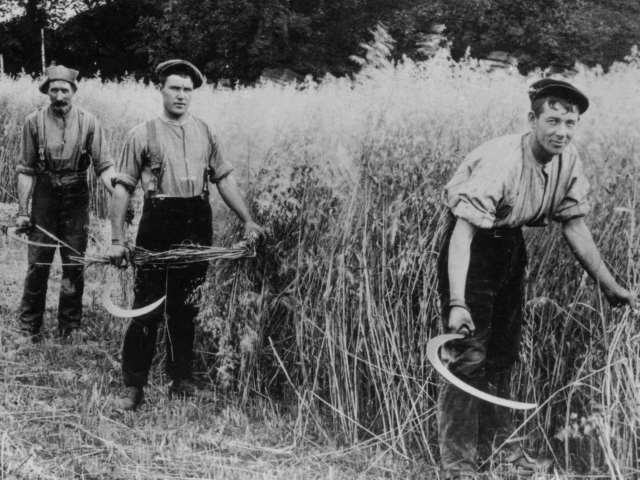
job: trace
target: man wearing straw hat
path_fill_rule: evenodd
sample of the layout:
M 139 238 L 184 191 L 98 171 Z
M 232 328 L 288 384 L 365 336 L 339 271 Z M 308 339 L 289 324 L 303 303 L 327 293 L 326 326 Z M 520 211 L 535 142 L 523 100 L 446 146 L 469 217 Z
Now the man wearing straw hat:
M 49 96 L 50 104 L 27 116 L 23 129 L 22 156 L 17 166 L 19 207 L 15 225 L 22 229 L 29 228 L 28 267 L 19 314 L 19 328 L 35 342 L 40 339 L 50 266 L 55 252 L 56 238 L 61 241 L 60 252 L 63 266 L 58 311 L 58 332 L 63 339 L 70 339 L 73 332 L 78 330 L 81 323 L 84 282 L 82 265 L 71 261 L 69 255 L 83 255 L 87 244 L 89 216 L 89 191 L 86 172 L 90 166 L 110 191 L 114 171 L 102 129 L 95 116 L 72 104 L 77 87 L 78 71 L 59 65 L 48 68 L 39 91 Z M 31 199 L 31 212 L 27 209 Z
M 491 140 L 470 153 L 459 167 L 446 187 L 446 202 L 450 212 L 450 220 L 439 259 L 439 287 L 447 331 L 465 333 L 465 338 L 449 342 L 444 350 L 451 372 L 475 388 L 494 390 L 503 397 L 506 393 L 510 369 L 517 358 L 524 297 L 523 281 L 527 260 L 521 226 L 544 226 L 551 220 L 561 222 L 564 236 L 576 258 L 599 286 L 612 305 L 634 305 L 635 296 L 617 283 L 603 261 L 583 217 L 590 211 L 587 200 L 588 186 L 577 150 L 571 142 L 581 116 L 589 106 L 588 98 L 574 86 L 564 81 L 546 78 L 532 84 L 529 91 L 531 106 L 528 118 L 531 131 L 523 135 L 508 135 Z M 507 412 L 488 412 L 480 416 L 480 408 L 489 407 L 451 384 L 444 384 L 438 399 L 439 445 L 445 478 L 471 479 L 476 477 L 477 440 L 490 428 L 503 435 L 511 432 Z M 519 445 L 506 448 L 505 460 L 528 472 L 550 468 L 550 460 L 531 457 Z
M 140 181 L 145 194 L 143 210 L 135 245 L 153 251 L 165 251 L 184 242 L 206 246 L 212 243 L 212 215 L 209 199 L 209 182 L 215 184 L 222 198 L 243 222 L 246 236 L 260 235 L 262 230 L 253 220 L 232 175 L 232 167 L 222 156 L 214 136 L 206 123 L 189 113 L 193 91 L 203 84 L 205 78 L 191 62 L 175 59 L 160 63 L 155 71 L 163 103 L 163 111 L 160 116 L 136 127 L 129 133 L 119 163 L 112 208 L 112 247 L 110 253 L 111 261 L 119 265 L 128 256 L 123 229 L 125 214 L 131 193 Z M 134 308 L 146 305 L 166 295 L 165 305 L 149 314 L 134 319 L 129 325 L 124 338 L 122 370 L 126 393 L 119 403 L 123 409 L 136 409 L 141 402 L 154 352 L 157 327 L 166 318 L 167 372 L 172 381 L 169 393 L 185 396 L 194 392 L 191 369 L 195 319 L 198 309 L 189 298 L 206 277 L 207 263 L 197 263 L 175 269 L 159 269 L 138 267 L 136 271 Z

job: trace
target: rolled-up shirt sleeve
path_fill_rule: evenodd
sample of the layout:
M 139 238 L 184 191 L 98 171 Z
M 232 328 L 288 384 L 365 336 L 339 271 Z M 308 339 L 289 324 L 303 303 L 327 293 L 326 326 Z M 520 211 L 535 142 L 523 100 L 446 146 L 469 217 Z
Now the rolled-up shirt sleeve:
M 209 128 L 209 134 L 211 141 L 211 149 L 209 161 L 209 167 L 212 171 L 210 178 L 210 182 L 216 183 L 233 171 L 233 167 L 225 158 L 218 140 L 214 133 Z
M 483 229 L 494 228 L 496 221 L 496 211 L 504 196 L 506 176 L 505 169 L 489 161 L 473 151 L 458 169 L 445 189 L 447 205 L 454 216 L 465 220 L 477 227 Z
M 95 172 L 97 176 L 110 167 L 114 165 L 109 150 L 104 131 L 98 121 L 95 118 L 91 120 L 94 122 L 93 131 L 93 139 L 90 147 L 93 166 Z
M 17 173 L 28 175 L 35 175 L 35 165 L 38 158 L 38 148 L 35 127 L 30 116 L 25 122 L 22 130 L 21 149 L 21 153 L 16 168 Z
M 141 172 L 143 167 L 144 142 L 140 137 L 139 130 L 134 128 L 128 135 L 121 153 L 117 166 L 116 182 L 122 184 L 131 191 L 134 190 L 141 176 Z
M 590 205 L 588 198 L 590 187 L 588 180 L 583 172 L 582 161 L 577 155 L 576 157 L 566 185 L 566 192 L 553 212 L 552 217 L 553 221 L 563 222 L 575 218 L 584 216 L 588 214 L 590 210 Z

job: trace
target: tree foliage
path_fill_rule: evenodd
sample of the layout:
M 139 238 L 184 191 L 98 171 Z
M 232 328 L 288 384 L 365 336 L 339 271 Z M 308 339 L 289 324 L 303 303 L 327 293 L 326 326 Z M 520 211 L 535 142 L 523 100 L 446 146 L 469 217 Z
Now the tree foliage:
M 516 57 L 522 71 L 556 64 L 567 67 L 578 61 L 591 65 L 600 63 L 605 67 L 627 54 L 632 45 L 640 42 L 640 4 L 634 0 L 421 0 L 224 0 L 7 0 L 0 8 L 0 18 L 7 18 L 8 12 L 21 11 L 22 15 L 0 24 L 0 44 L 8 71 L 39 71 L 39 28 L 47 28 L 48 59 L 73 64 L 89 75 L 98 71 L 108 77 L 121 76 L 125 71 L 146 77 L 156 62 L 171 57 L 189 58 L 200 66 L 211 80 L 255 81 L 265 68 L 288 68 L 302 75 L 349 74 L 359 67 L 348 58 L 361 52 L 358 46 L 368 41 L 375 26 L 381 22 L 395 40 L 394 56 L 408 55 L 417 58 L 434 24 L 445 24 L 454 57 L 459 57 L 470 47 L 473 56 L 483 57 L 495 50 L 506 51 Z

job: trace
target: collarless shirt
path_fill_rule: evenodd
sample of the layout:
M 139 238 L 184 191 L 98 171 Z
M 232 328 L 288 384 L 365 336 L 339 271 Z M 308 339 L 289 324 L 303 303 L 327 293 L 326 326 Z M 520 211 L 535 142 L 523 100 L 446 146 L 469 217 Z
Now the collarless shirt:
M 190 114 L 185 119 L 179 122 L 160 117 L 151 120 L 155 127 L 158 152 L 163 167 L 158 188 L 158 195 L 184 198 L 193 197 L 201 194 L 204 188 L 204 175 L 207 167 L 214 169 L 211 178 L 215 183 L 233 171 L 231 165 L 224 160 L 215 137 L 206 123 Z M 133 128 L 129 133 L 118 164 L 119 180 L 132 191 L 140 180 L 145 194 L 152 179 L 150 149 L 147 126 L 145 122 Z
M 86 141 L 86 135 L 92 131 L 93 137 L 89 151 L 95 173 L 99 175 L 113 164 L 109 155 L 104 132 L 94 115 L 76 106 L 71 106 L 70 110 L 64 115 L 55 115 L 50 106 L 45 109 L 44 122 L 44 128 L 45 142 L 45 153 L 51 170 L 55 172 L 65 171 L 72 172 L 77 170 L 79 157 L 85 145 L 78 144 Z M 29 175 L 36 175 L 36 163 L 39 159 L 38 117 L 40 110 L 28 114 L 23 128 L 22 143 L 22 155 L 17 167 L 17 172 Z M 81 129 L 85 138 L 78 138 Z
M 574 144 L 569 144 L 561 155 L 555 155 L 549 163 L 541 164 L 536 160 L 530 146 L 530 133 L 522 135 L 506 135 L 486 142 L 467 156 L 445 188 L 446 202 L 454 216 L 465 219 L 476 227 L 484 229 L 499 228 L 514 228 L 522 226 L 545 226 L 551 220 L 562 222 L 586 215 L 589 211 L 588 195 L 589 185 L 583 172 L 581 160 Z

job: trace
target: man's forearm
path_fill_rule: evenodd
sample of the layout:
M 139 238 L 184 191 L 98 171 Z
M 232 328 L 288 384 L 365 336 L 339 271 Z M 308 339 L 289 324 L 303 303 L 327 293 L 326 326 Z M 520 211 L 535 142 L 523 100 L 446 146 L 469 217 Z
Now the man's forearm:
M 112 178 L 116 176 L 115 170 L 113 166 L 106 169 L 100 173 L 100 178 L 103 183 L 111 195 L 114 193 L 114 188 L 112 184 Z
M 605 293 L 609 292 L 613 292 L 622 287 L 616 282 L 609 270 L 604 263 L 598 249 L 588 228 L 581 217 L 567 221 L 563 225 L 563 234 L 573 253 L 582 266 L 595 281 L 599 283 L 600 287 Z
M 111 199 L 111 210 L 110 214 L 112 233 L 112 240 L 117 242 L 124 243 L 125 239 L 124 230 L 125 216 L 130 197 L 130 195 L 126 188 L 122 184 L 117 184 L 114 189 Z
M 229 208 L 245 223 L 252 221 L 252 217 L 232 174 L 229 174 L 218 182 L 217 185 L 218 190 L 222 198 Z
M 24 174 L 25 173 L 18 173 L 18 192 L 19 208 L 18 215 L 22 215 L 24 216 L 28 215 L 28 207 L 32 194 L 35 180 L 33 176 Z
M 450 299 L 466 302 L 465 295 L 467 275 L 470 261 L 470 255 L 471 245 L 476 228 L 466 220 L 458 218 L 449 242 L 448 261 L 448 270 Z

